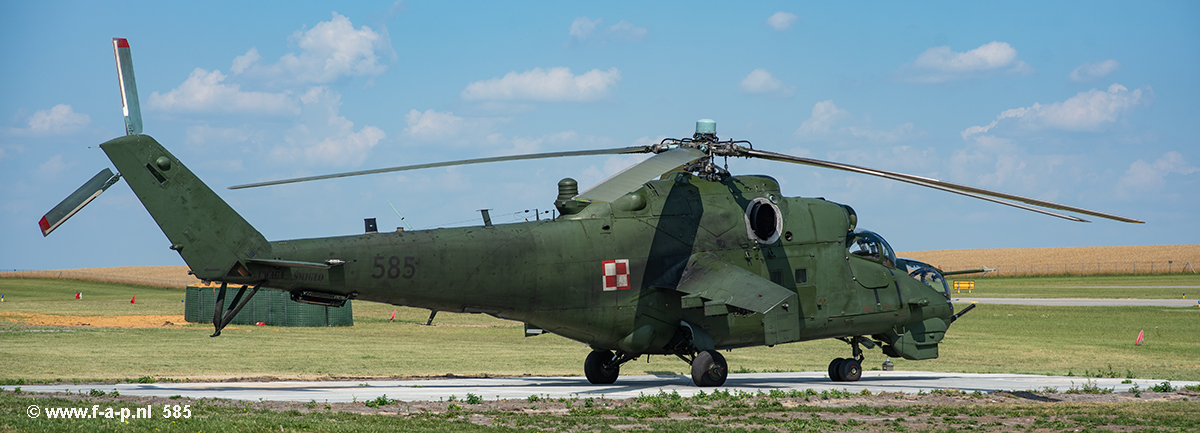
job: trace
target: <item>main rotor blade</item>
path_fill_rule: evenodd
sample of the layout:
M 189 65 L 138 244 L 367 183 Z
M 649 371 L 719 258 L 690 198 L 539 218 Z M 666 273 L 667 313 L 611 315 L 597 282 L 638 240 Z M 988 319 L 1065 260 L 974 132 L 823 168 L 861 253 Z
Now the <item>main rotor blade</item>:
M 630 167 L 595 185 L 575 198 L 577 200 L 611 202 L 638 188 L 648 180 L 657 177 L 674 168 L 697 159 L 707 157 L 706 153 L 697 149 L 685 148 L 677 148 L 655 155 Z
M 749 149 L 743 149 L 740 153 L 745 156 L 834 169 L 870 175 L 927 187 L 980 199 L 1079 222 L 1089 222 L 1079 218 L 1060 214 L 1012 202 L 1006 200 L 1011 200 L 1047 208 L 1077 213 L 1124 222 L 1141 224 L 1145 222 L 1139 220 L 1071 206 L 1010 194 L 948 182 L 930 178 L 833 162 Z
M 363 175 L 432 168 L 473 164 L 508 161 L 563 157 L 614 154 L 626 154 L 647 153 L 651 150 L 646 146 L 631 146 L 623 148 L 553 152 L 470 159 L 432 163 L 419 164 L 377 169 L 347 172 L 333 174 L 303 177 L 231 186 L 227 188 L 232 190 L 285 184 Z

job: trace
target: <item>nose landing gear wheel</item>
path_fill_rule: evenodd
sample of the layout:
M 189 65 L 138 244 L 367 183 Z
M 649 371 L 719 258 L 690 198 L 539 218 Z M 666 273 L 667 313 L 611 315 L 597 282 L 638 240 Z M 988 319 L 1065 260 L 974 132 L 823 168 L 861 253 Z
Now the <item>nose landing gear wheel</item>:
M 594 350 L 586 357 L 584 368 L 585 375 L 591 384 L 613 384 L 619 375 L 619 364 L 615 367 L 608 367 L 606 366 L 614 360 L 613 352 L 606 350 Z
M 699 352 L 692 362 L 692 374 L 694 385 L 701 387 L 714 387 L 723 385 L 727 377 L 728 373 L 727 363 L 721 354 L 713 350 Z

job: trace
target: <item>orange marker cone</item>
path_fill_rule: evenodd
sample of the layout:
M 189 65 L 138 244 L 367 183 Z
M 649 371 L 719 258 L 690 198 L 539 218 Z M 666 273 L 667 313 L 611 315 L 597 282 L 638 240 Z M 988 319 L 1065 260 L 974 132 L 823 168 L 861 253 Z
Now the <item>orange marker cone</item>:
M 133 296 L 131 299 L 131 304 L 134 304 L 136 299 L 136 296 Z
M 1144 335 L 1144 330 L 1140 330 L 1138 335 L 1135 341 L 1135 346 L 1142 346 L 1145 340 Z
M 390 318 L 389 321 L 392 322 L 393 322 L 395 317 L 396 317 L 397 312 L 398 311 L 394 309 L 393 313 L 392 313 Z

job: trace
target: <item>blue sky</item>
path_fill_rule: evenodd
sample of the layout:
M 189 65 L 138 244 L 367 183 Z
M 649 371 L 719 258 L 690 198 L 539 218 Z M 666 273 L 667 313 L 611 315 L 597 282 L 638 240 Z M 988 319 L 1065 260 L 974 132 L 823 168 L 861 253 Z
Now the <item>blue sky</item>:
M 1196 228 L 1200 161 L 1194 125 L 1200 111 L 1200 5 L 1193 2 L 1080 2 L 880 4 L 634 2 L 585 4 L 572 2 L 460 3 L 410 1 L 393 3 L 231 2 L 4 2 L 0 7 L 0 35 L 4 38 L 0 123 L 0 268 L 31 269 L 184 264 L 129 189 L 121 182 L 45 239 L 35 226 L 42 215 L 109 162 L 96 145 L 124 133 L 110 38 L 126 37 L 131 44 L 146 132 L 165 145 L 271 240 L 360 233 L 363 217 L 376 217 L 384 230 L 402 225 L 389 201 L 418 229 L 479 224 L 478 209 L 489 208 L 496 222 L 523 221 L 526 209 L 551 209 L 558 179 L 574 176 L 585 188 L 637 161 L 637 157 L 588 157 L 418 171 L 239 191 L 225 190 L 231 185 L 296 176 L 506 154 L 630 146 L 690 135 L 698 118 L 713 118 L 720 137 L 751 140 L 756 148 L 921 175 L 1138 218 L 1148 224 L 1134 225 L 1103 220 L 1080 224 L 905 184 L 814 168 L 762 161 L 731 160 L 734 174 L 771 174 L 789 196 L 819 196 L 854 206 L 862 226 L 882 233 L 897 250 L 1200 243 Z

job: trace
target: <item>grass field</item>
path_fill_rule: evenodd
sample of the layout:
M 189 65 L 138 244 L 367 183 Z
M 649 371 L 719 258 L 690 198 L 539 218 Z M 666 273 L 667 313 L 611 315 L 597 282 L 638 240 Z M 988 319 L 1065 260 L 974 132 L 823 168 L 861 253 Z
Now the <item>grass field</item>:
M 183 290 L 76 281 L 0 279 L 0 292 L 6 295 L 0 306 L 0 380 L 7 384 L 53 381 L 135 380 L 139 378 L 209 379 L 239 377 L 315 378 L 462 375 L 580 375 L 587 346 L 553 335 L 524 338 L 521 324 L 480 315 L 439 313 L 434 326 L 424 326 L 428 311 L 401 307 L 395 322 L 388 322 L 393 306 L 356 302 L 354 328 L 300 328 L 232 326 L 219 338 L 209 338 L 211 325 L 182 324 Z M 982 305 L 951 327 L 937 360 L 919 361 L 894 360 L 898 370 L 1114 375 L 1169 380 L 1200 380 L 1200 308 L 1104 307 L 1050 307 Z M 733 372 L 794 371 L 824 371 L 830 359 L 850 354 L 845 343 L 827 340 L 731 351 L 726 356 Z M 625 364 L 622 374 L 687 372 L 687 365 L 673 358 L 658 356 Z M 1115 283 L 1099 277 L 1087 281 L 1100 286 L 1133 284 L 1143 280 L 1161 286 L 1161 280 L 1139 278 Z M 105 318 L 134 327 L 58 326 L 98 321 Z M 1061 285 L 1035 279 L 1011 279 L 1012 287 Z M 144 316 L 164 316 L 171 325 L 132 320 Z M 868 370 L 884 360 L 877 350 L 868 352 Z M 1132 343 L 1139 330 L 1146 330 L 1147 345 L 1134 347 Z M 73 299 L 77 290 L 85 293 L 82 300 Z
M 298 403 L 282 406 L 268 402 L 236 402 L 224 400 L 153 399 L 83 395 L 70 398 L 22 395 L 12 391 L 0 393 L 0 431 L 41 432 L 122 430 L 204 432 L 280 431 L 285 432 L 334 431 L 345 432 L 403 431 L 407 432 L 524 431 L 594 432 L 643 431 L 685 432 L 834 431 L 936 432 L 1083 431 L 1193 431 L 1200 427 L 1200 403 L 1172 395 L 1118 402 L 1075 402 L 1043 403 L 1027 401 L 1028 396 L 1005 393 L 986 395 L 950 391 L 913 401 L 913 396 L 794 392 L 750 393 L 714 393 L 690 397 L 661 393 L 624 401 L 600 399 L 537 399 L 474 403 L 464 401 L 417 403 L 380 401 L 378 406 L 369 409 L 362 403 Z M 27 417 L 28 408 L 90 408 L 94 404 L 102 411 L 153 407 L 155 419 L 127 419 L 127 424 L 118 419 L 50 419 L 46 416 Z M 165 418 L 160 415 L 164 406 L 187 405 L 190 418 Z M 1062 394 L 1039 394 L 1031 397 L 1054 398 Z M 931 400 L 937 404 L 919 403 Z

